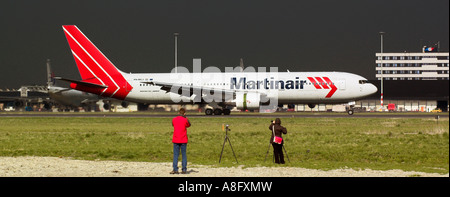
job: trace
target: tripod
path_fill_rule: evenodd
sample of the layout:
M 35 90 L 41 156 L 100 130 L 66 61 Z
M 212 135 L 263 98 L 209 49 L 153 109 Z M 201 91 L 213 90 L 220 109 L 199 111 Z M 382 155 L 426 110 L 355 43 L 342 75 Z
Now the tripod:
M 238 163 L 237 158 L 234 152 L 233 148 L 231 144 L 231 142 L 227 134 L 228 134 L 228 131 L 232 129 L 230 129 L 229 130 L 228 125 L 226 125 L 226 133 L 222 148 L 221 154 L 220 157 L 219 162 L 220 164 L 224 148 L 226 141 L 228 141 L 231 148 L 234 156 L 236 160 L 237 164 Z
M 271 144 L 272 143 L 269 143 L 268 150 L 267 150 L 264 162 L 266 161 L 267 157 L 267 156 L 269 153 L 270 148 Z M 288 156 L 287 152 L 283 144 L 282 146 L 284 151 L 289 162 L 290 162 L 290 160 Z M 273 155 L 273 156 L 273 161 L 275 158 L 274 159 L 275 155 Z

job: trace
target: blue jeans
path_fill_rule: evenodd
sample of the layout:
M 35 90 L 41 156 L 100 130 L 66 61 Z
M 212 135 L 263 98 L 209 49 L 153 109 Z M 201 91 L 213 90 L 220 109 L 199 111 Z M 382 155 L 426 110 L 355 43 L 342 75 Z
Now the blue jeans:
M 173 171 L 177 172 L 178 170 L 178 158 L 180 153 L 180 149 L 181 149 L 182 159 L 182 171 L 185 172 L 187 171 L 187 158 L 186 153 L 187 143 L 181 143 L 183 144 L 177 143 L 173 143 Z

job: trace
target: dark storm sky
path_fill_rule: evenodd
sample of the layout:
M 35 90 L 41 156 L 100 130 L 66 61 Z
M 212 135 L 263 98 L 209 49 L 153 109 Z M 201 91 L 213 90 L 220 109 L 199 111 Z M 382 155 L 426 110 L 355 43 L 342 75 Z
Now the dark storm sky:
M 74 24 L 121 70 L 127 72 L 170 72 L 174 64 L 174 32 L 180 32 L 178 64 L 192 70 L 192 58 L 202 58 L 202 68 L 215 65 L 223 70 L 227 66 L 238 66 L 241 56 L 246 66 L 263 67 L 277 66 L 282 71 L 345 71 L 361 75 L 369 79 L 375 79 L 375 53 L 380 51 L 380 40 L 379 31 L 385 31 L 384 52 L 417 52 L 421 50 L 421 43 L 430 44 L 440 41 L 441 51 L 448 51 L 449 41 L 449 0 L 323 0 L 305 1 L 231 0 L 225 1 L 199 0 L 178 0 L 126 1 L 110 0 L 106 1 L 80 0 L 76 1 L 42 0 L 2 0 L 0 5 L 0 88 L 17 88 L 23 85 L 46 84 L 46 59 L 51 59 L 55 75 L 76 79 L 80 78 L 61 26 L 67 24 Z

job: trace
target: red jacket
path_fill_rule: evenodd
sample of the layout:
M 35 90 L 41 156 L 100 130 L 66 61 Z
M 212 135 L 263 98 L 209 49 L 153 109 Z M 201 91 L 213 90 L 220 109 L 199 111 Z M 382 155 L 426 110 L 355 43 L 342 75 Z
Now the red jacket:
M 187 131 L 186 127 L 187 128 L 191 126 L 189 120 L 186 118 L 182 116 L 178 116 L 174 118 L 173 117 L 172 124 L 174 128 L 172 143 L 188 143 Z

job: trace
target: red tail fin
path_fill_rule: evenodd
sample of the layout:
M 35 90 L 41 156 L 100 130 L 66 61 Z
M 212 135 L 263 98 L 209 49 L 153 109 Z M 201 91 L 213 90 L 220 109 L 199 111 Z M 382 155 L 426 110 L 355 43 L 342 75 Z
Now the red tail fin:
M 109 60 L 75 25 L 64 25 L 63 28 L 65 35 L 70 47 L 79 71 L 83 82 L 86 82 L 106 86 L 108 88 L 86 88 L 79 84 L 72 84 L 71 87 L 84 91 L 94 93 L 103 96 L 117 98 L 123 100 L 128 94 L 132 87 L 126 80 L 121 73 Z

